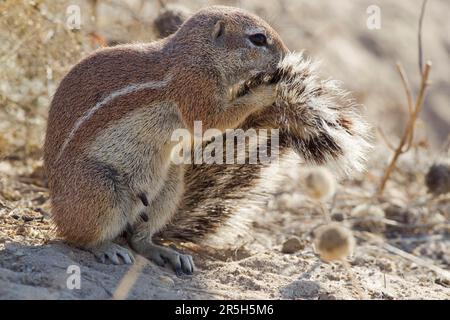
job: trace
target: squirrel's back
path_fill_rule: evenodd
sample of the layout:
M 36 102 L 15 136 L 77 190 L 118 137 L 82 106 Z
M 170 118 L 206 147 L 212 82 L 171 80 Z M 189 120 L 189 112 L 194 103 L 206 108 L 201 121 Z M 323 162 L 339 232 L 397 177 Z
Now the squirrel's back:
M 68 143 L 72 143 L 81 145 L 86 143 L 95 135 L 96 131 L 107 127 L 109 123 L 120 119 L 124 113 L 131 111 L 123 108 L 112 108 L 108 106 L 107 110 L 102 110 L 102 106 L 119 96 L 135 89 L 133 84 L 144 84 L 163 82 L 166 74 L 165 65 L 157 63 L 160 59 L 159 54 L 162 42 L 161 41 L 150 44 L 124 45 L 101 49 L 86 57 L 70 70 L 61 82 L 54 96 L 49 110 L 48 125 L 44 150 L 44 158 L 46 165 L 50 165 L 59 157 L 63 156 L 62 150 Z M 137 105 L 127 104 L 131 107 L 140 107 Z

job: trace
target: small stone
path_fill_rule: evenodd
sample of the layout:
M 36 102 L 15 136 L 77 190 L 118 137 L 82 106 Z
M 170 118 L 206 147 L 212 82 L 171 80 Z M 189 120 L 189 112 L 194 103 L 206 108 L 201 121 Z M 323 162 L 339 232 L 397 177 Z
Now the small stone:
M 19 226 L 16 230 L 16 235 L 22 235 L 22 236 L 26 235 L 26 228 L 23 226 Z
M 326 293 L 322 293 L 320 294 L 319 295 L 318 300 L 337 300 L 335 296 L 331 294 Z
M 328 273 L 327 275 L 326 273 L 326 278 L 332 281 L 340 281 L 342 279 L 339 273 Z
M 387 219 L 394 220 L 401 223 L 408 223 L 408 210 L 405 208 L 394 204 L 390 204 L 385 210 L 385 215 Z
M 160 275 L 159 280 L 161 283 L 162 284 L 169 287 L 173 287 L 175 285 L 174 280 L 167 276 L 161 276 Z
M 298 238 L 294 237 L 292 237 L 285 241 L 282 246 L 282 253 L 284 253 L 291 254 L 303 249 L 304 248 L 304 244 L 302 244 Z
M 371 262 L 360 256 L 355 256 L 350 262 L 351 265 L 354 266 L 364 266 Z
M 331 217 L 332 222 L 333 221 L 342 222 L 344 219 L 345 221 L 345 215 L 343 213 L 339 212 L 335 213 L 333 213 Z

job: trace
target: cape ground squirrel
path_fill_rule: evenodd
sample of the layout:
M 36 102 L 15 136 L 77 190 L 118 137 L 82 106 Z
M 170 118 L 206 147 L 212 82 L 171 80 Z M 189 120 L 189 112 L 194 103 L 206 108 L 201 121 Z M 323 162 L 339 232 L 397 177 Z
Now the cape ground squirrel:
M 44 152 L 44 162 L 48 177 L 54 218 L 58 231 L 67 241 L 90 250 L 102 260 L 108 259 L 115 263 L 131 263 L 134 257 L 128 250 L 111 242 L 125 230 L 129 232 L 129 243 L 133 249 L 161 265 L 169 262 L 177 273 L 192 274 L 194 267 L 191 257 L 152 243 L 152 235 L 163 227 L 176 211 L 184 190 L 183 166 L 171 164 L 171 151 L 175 144 L 170 139 L 172 132 L 180 127 L 192 130 L 194 121 L 201 120 L 204 128 L 215 128 L 222 130 L 238 126 L 248 115 L 272 104 L 275 98 L 275 86 L 262 84 L 235 99 L 229 95 L 230 87 L 260 72 L 274 72 L 280 60 L 287 50 L 277 33 L 261 19 L 240 9 L 217 6 L 202 10 L 186 21 L 176 33 L 169 37 L 149 44 L 124 45 L 100 50 L 81 61 L 63 79 L 55 94 L 50 108 Z

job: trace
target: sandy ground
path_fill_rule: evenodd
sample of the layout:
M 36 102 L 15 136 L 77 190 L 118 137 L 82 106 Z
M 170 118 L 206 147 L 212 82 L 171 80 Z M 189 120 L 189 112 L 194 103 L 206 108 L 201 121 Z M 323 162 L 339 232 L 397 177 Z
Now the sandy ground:
M 2 180 L 2 194 L 0 210 L 0 299 L 109 299 L 113 297 L 135 299 L 367 299 L 450 299 L 450 285 L 448 275 L 450 264 L 449 214 L 450 202 L 448 197 L 441 197 L 430 201 L 424 190 L 420 175 L 404 173 L 396 176 L 386 195 L 390 200 L 380 205 L 391 221 L 411 220 L 410 228 L 380 223 L 368 216 L 361 221 L 352 218 L 351 210 L 355 205 L 368 202 L 371 197 L 371 175 L 367 173 L 349 181 L 342 181 L 333 204 L 326 204 L 334 220 L 342 220 L 356 234 L 357 242 L 354 254 L 349 258 L 350 271 L 340 263 L 325 263 L 320 260 L 311 245 L 314 230 L 324 223 L 323 214 L 318 205 L 302 195 L 302 187 L 298 185 L 297 172 L 291 169 L 284 185 L 280 192 L 270 197 L 257 220 L 253 222 L 238 248 L 199 246 L 180 243 L 179 248 L 190 247 L 199 270 L 192 276 L 178 277 L 170 270 L 159 267 L 142 258 L 133 267 L 99 264 L 90 253 L 68 246 L 54 236 L 54 228 L 48 215 L 48 192 L 40 184 L 38 163 L 33 173 L 26 173 L 30 166 L 29 162 L 21 171 L 19 162 L 9 166 L 7 162 L 2 162 L 0 168 L 9 172 L 7 178 Z M 67 289 L 68 268 L 73 265 L 81 267 L 81 289 Z M 294 237 L 300 241 L 295 253 L 282 253 L 283 242 Z M 409 179 L 409 188 L 403 192 L 394 186 L 403 179 Z M 400 252 L 391 252 L 393 247 L 398 248 Z

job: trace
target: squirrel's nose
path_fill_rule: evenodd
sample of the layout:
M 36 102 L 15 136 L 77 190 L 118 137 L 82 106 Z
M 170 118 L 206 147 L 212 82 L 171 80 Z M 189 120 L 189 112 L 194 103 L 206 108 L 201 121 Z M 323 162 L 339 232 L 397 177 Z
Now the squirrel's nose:
M 290 52 L 286 45 L 280 40 L 276 39 L 278 40 L 273 41 L 273 43 L 270 48 L 274 54 L 275 55 L 277 56 L 278 60 L 281 60 Z

